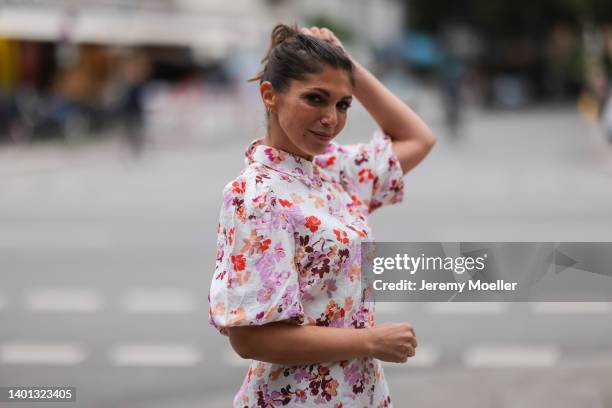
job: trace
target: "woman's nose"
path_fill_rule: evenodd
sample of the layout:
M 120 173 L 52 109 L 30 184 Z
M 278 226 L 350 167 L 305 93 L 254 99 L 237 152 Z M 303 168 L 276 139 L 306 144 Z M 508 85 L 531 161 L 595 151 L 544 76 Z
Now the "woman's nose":
M 329 127 L 334 127 L 336 126 L 338 122 L 337 113 L 335 109 L 335 108 L 327 110 L 326 111 L 321 119 L 322 126 L 323 125 Z

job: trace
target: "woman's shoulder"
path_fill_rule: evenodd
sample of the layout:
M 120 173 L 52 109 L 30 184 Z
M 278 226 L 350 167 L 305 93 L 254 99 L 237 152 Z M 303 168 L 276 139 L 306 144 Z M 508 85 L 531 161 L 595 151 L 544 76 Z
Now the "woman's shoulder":
M 365 142 L 345 144 L 341 144 L 334 142 L 330 143 L 324 153 L 316 156 L 315 160 L 317 165 L 331 172 L 345 170 L 362 167 L 376 158 L 380 152 L 384 150 L 390 146 L 391 138 L 379 129 L 374 132 L 372 137 L 369 141 Z
M 276 173 L 271 171 L 266 167 L 257 163 L 252 163 L 241 171 L 240 174 L 224 185 L 223 192 L 224 201 L 227 205 L 231 199 L 237 199 L 245 201 L 247 204 L 264 196 L 268 198 L 274 197 L 281 181 Z
M 315 156 L 315 163 L 320 167 L 328 171 L 332 172 L 339 171 L 341 167 L 349 152 L 347 149 L 346 145 L 340 144 L 335 142 L 331 142 L 323 153 Z

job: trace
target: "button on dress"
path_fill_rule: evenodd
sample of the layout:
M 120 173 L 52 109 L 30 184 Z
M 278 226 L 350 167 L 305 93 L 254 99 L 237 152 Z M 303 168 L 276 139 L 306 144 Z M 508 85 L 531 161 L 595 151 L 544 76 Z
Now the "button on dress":
M 263 144 L 261 139 L 254 140 L 245 153 L 246 168 L 232 181 L 225 186 L 218 229 L 216 259 L 209 295 L 209 323 L 225 336 L 227 327 L 257 325 L 281 321 L 294 324 L 361 329 L 374 326 L 374 303 L 361 287 L 361 242 L 374 240 L 368 222 L 368 215 L 381 206 L 402 202 L 403 196 L 403 173 L 388 136 L 378 129 L 369 143 L 346 145 L 330 143 L 325 152 L 312 161 Z M 233 407 L 393 407 L 380 361 L 374 358 L 363 357 L 349 360 L 290 366 L 252 360 L 241 386 L 233 400 Z

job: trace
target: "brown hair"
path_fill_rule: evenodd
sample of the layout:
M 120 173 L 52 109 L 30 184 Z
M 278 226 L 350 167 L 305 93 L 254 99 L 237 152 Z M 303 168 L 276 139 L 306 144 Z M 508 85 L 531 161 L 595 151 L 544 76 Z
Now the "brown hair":
M 353 64 L 342 48 L 328 41 L 316 38 L 312 36 L 300 33 L 296 25 L 289 26 L 284 24 L 277 24 L 271 32 L 271 43 L 261 62 L 264 66 L 263 70 L 248 80 L 262 82 L 269 81 L 277 92 L 282 92 L 287 89 L 291 80 L 302 80 L 306 75 L 318 73 L 326 66 L 344 70 L 349 74 L 350 81 L 354 86 Z

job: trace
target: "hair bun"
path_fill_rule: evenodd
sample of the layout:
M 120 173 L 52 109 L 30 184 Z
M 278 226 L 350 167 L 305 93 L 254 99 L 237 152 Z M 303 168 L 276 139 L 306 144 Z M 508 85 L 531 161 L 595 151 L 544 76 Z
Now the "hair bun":
M 354 86 L 353 65 L 342 48 L 337 46 L 330 42 L 300 32 L 296 23 L 291 25 L 278 24 L 272 29 L 270 45 L 261 61 L 265 67 L 248 81 L 269 81 L 277 92 L 281 92 L 286 89 L 291 80 L 302 80 L 306 75 L 319 72 L 324 66 L 328 66 L 346 71 L 349 75 L 351 81 Z
M 290 26 L 285 24 L 278 24 L 273 28 L 271 35 L 271 40 L 270 49 L 272 49 L 288 39 L 295 38 L 298 36 L 299 32 L 297 25 Z

